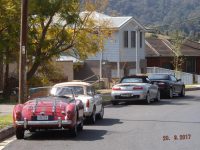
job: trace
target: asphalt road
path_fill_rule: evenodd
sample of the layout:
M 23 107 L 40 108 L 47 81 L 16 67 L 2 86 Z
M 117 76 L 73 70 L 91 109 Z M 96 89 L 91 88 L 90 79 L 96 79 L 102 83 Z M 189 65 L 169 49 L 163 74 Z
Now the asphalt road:
M 130 105 L 109 106 L 105 108 L 105 119 L 97 121 L 97 125 L 88 125 L 84 126 L 84 131 L 80 132 L 77 138 L 73 139 L 69 137 L 67 132 L 59 131 L 43 131 L 32 134 L 27 132 L 24 140 L 16 140 L 13 136 L 6 144 L 5 150 L 76 150 L 80 149 L 87 150 L 200 150 L 200 96 L 199 91 L 194 91 L 190 92 L 186 92 L 187 96 L 183 98 L 176 97 L 172 100 L 164 99 L 159 102 L 153 103 L 149 105 L 140 102 L 136 102 Z

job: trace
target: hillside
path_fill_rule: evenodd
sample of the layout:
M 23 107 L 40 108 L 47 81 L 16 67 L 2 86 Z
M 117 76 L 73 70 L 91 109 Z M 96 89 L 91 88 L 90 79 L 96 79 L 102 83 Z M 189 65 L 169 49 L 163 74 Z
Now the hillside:
M 154 26 L 170 24 L 174 24 L 172 28 L 177 27 L 175 28 L 180 28 L 185 31 L 188 35 L 191 34 L 198 34 L 195 32 L 200 32 L 200 0 L 110 0 L 109 7 L 107 11 L 110 14 L 114 12 L 118 15 L 123 15 L 132 16 L 139 20 L 141 23 L 147 26 Z M 166 30 L 169 27 L 165 27 Z

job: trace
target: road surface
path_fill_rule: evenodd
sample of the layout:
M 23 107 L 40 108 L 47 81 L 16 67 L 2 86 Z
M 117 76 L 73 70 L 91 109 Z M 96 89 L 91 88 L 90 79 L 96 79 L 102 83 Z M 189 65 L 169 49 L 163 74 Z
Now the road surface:
M 15 137 L 3 142 L 5 146 L 4 150 L 76 150 L 80 149 L 87 150 L 200 150 L 200 96 L 199 91 L 186 92 L 186 97 L 182 98 L 176 97 L 171 100 L 169 99 L 162 99 L 161 102 L 157 102 L 147 105 L 141 102 L 135 102 L 129 106 L 124 104 L 116 106 L 109 106 L 105 108 L 105 116 L 104 120 L 98 120 L 95 125 L 84 125 L 84 131 L 79 133 L 78 137 L 73 139 L 68 136 L 68 132 L 58 131 L 44 131 L 33 133 L 26 132 L 24 140 L 16 140 Z

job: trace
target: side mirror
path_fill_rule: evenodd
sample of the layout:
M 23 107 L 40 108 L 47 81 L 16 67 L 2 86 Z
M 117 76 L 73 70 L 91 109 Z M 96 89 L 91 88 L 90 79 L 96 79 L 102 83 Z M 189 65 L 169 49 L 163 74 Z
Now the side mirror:
M 180 82 L 181 80 L 182 79 L 177 79 L 177 82 Z

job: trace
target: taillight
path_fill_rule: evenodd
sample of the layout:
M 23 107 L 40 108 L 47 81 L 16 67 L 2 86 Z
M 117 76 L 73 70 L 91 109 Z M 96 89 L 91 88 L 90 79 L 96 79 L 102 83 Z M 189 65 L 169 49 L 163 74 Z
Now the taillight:
M 19 120 L 17 121 L 21 120 L 21 112 L 19 111 L 17 111 L 15 115 L 17 116 L 15 116 L 16 120 Z
M 87 108 L 89 108 L 90 104 L 89 100 L 87 100 L 86 105 Z
M 133 86 L 133 90 L 143 90 L 143 87 L 139 86 L 135 86 L 134 88 Z
M 117 90 L 115 91 L 120 90 L 122 89 L 119 87 L 113 87 L 112 90 Z
M 67 115 L 65 116 L 68 117 L 64 119 L 67 120 L 67 119 L 70 120 L 73 118 L 73 113 L 71 111 L 67 111 Z

